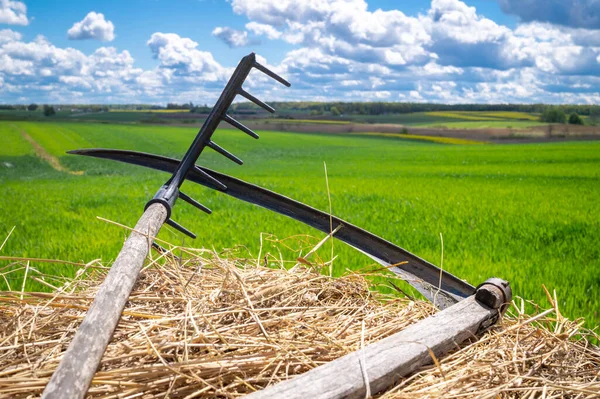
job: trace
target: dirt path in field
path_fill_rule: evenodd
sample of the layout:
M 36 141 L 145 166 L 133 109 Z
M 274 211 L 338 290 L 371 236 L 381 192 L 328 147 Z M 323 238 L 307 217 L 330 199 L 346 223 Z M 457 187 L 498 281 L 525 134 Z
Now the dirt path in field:
M 27 140 L 32 146 L 37 156 L 50 164 L 55 170 L 75 175 L 81 175 L 85 172 L 81 171 L 73 171 L 69 170 L 62 165 L 61 164 L 58 158 L 54 156 L 49 153 L 40 145 L 25 131 L 15 125 L 10 125 L 17 129 L 25 140 Z

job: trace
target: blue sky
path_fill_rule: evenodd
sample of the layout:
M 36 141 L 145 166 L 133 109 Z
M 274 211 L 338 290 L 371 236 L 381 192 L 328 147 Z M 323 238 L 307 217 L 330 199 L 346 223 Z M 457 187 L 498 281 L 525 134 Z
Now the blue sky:
M 416 101 L 456 103 L 600 103 L 600 0 L 302 0 L 129 0 L 81 1 L 0 0 L 0 103 L 145 103 L 188 102 L 212 104 L 240 58 L 251 51 L 255 52 L 272 68 L 292 82 L 292 88 L 285 90 L 258 75 L 252 75 L 246 85 L 266 100 Z

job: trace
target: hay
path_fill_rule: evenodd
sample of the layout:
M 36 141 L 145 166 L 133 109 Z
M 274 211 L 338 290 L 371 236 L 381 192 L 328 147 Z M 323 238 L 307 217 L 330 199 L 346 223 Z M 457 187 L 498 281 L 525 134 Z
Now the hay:
M 496 326 L 483 337 L 444 358 L 439 368 L 429 367 L 405 380 L 381 397 L 386 399 L 417 398 L 595 398 L 600 398 L 600 349 L 589 343 L 589 334 L 597 341 L 599 336 L 581 329 L 583 322 L 577 323 L 556 315 L 555 308 L 532 317 L 523 314 L 505 317 L 501 326 Z
M 179 259 L 163 256 L 161 262 L 154 261 L 143 271 L 91 386 L 88 396 L 96 398 L 149 398 L 238 397 L 308 370 L 360 348 L 362 335 L 366 344 L 382 339 L 433 313 L 434 309 L 427 302 L 389 296 L 369 291 L 370 284 L 363 274 L 350 273 L 340 278 L 331 278 L 301 264 L 288 271 L 283 267 L 267 268 L 248 261 L 221 258 L 213 253 L 197 252 L 182 264 Z M 555 309 L 532 322 L 526 322 L 527 316 L 519 313 L 476 342 L 443 359 L 440 367 L 427 368 L 400 382 L 385 398 L 423 397 L 539 397 L 597 397 L 600 390 L 600 354 L 582 334 L 581 324 L 566 320 Z M 23 260 L 10 265 L 12 271 L 26 267 L 31 278 L 55 288 L 53 293 L 1 292 L 0 300 L 0 397 L 22 398 L 39 396 L 66 349 L 107 271 L 98 261 L 83 266 L 75 279 L 59 284 L 52 277 L 43 275 Z

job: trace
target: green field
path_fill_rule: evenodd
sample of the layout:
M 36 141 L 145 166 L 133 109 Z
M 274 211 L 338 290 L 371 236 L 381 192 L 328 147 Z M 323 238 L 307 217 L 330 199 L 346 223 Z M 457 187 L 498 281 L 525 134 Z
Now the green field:
M 146 110 L 121 110 L 119 111 L 102 112 L 92 113 L 83 113 L 73 114 L 69 117 L 74 120 L 99 122 L 120 123 L 154 123 L 171 124 L 182 123 L 185 119 L 198 121 L 201 119 L 198 115 L 190 113 L 186 111 L 160 110 L 162 112 Z M 180 116 L 179 118 L 173 118 L 174 114 Z
M 600 142 L 585 142 L 507 145 L 445 145 L 374 136 L 344 136 L 263 132 L 258 142 L 237 131 L 221 130 L 214 135 L 217 142 L 245 160 L 245 166 L 237 166 L 207 150 L 201 164 L 270 188 L 324 210 L 329 208 L 322 162 L 327 162 L 333 213 L 396 243 L 436 264 L 440 264 L 440 232 L 444 239 L 444 268 L 476 285 L 492 275 L 511 280 L 516 294 L 548 306 L 541 284 L 556 290 L 563 313 L 571 317 L 585 316 L 592 325 L 600 320 Z M 65 155 L 63 151 L 83 147 L 104 147 L 136 150 L 181 157 L 198 128 L 74 123 L 0 122 L 0 185 L 0 243 L 13 226 L 17 227 L 0 255 L 87 261 L 99 258 L 109 261 L 117 255 L 125 235 L 124 230 L 96 219 L 96 215 L 131 226 L 135 224 L 145 203 L 168 177 L 161 173 L 107 161 Z M 210 217 L 180 202 L 174 211 L 174 218 L 199 235 L 195 242 L 165 227 L 161 237 L 175 244 L 220 249 L 243 244 L 254 257 L 258 255 L 261 232 L 284 238 L 299 234 L 323 235 L 286 218 L 188 183 L 182 189 L 214 210 Z M 335 273 L 367 266 L 372 261 L 340 243 L 335 244 Z M 21 137 L 23 130 L 71 171 L 86 171 L 82 176 L 57 171 L 35 154 L 30 144 Z M 33 263 L 38 270 L 61 275 L 74 275 L 73 266 Z M 23 274 L 13 273 L 0 280 L 0 288 L 20 289 Z M 263 256 L 267 251 L 279 257 L 276 246 L 264 241 Z M 48 289 L 28 279 L 26 289 Z M 326 245 L 319 254 L 327 260 L 332 249 Z M 284 258 L 293 259 L 291 251 L 283 252 Z M 10 263 L 1 260 L 0 269 Z M 298 246 L 293 239 L 286 244 Z
M 521 129 L 536 126 L 541 126 L 546 124 L 539 121 L 539 115 L 530 114 L 521 112 L 490 112 L 468 111 L 439 111 L 437 112 L 425 112 L 381 115 L 352 115 L 342 117 L 357 123 L 375 123 L 398 124 L 416 127 L 427 127 L 465 129 L 494 128 L 508 128 Z
M 204 118 L 196 114 L 192 114 L 184 110 L 112 110 L 109 112 L 102 111 L 96 112 L 87 112 L 77 111 L 73 112 L 69 109 L 65 109 L 57 110 L 55 116 L 45 117 L 41 108 L 35 111 L 13 110 L 0 110 L 0 120 L 22 120 L 35 121 L 76 122 L 86 121 L 91 122 L 126 123 L 126 124 L 137 123 L 160 123 L 165 124 L 188 123 L 182 121 L 189 120 L 200 121 Z

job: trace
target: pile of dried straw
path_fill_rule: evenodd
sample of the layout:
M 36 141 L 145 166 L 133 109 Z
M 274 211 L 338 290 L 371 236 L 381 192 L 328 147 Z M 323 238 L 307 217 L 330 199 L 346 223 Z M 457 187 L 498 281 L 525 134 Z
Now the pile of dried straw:
M 289 271 L 284 268 L 267 268 L 248 261 L 223 259 L 213 253 L 198 251 L 184 262 L 165 257 L 145 268 L 92 384 L 89 395 L 95 398 L 159 398 L 238 397 L 308 370 L 359 348 L 363 338 L 366 345 L 399 331 L 435 311 L 427 302 L 389 296 L 369 291 L 369 283 L 363 275 L 352 273 L 340 278 L 326 277 L 303 265 L 297 265 Z M 513 307 L 513 315 L 473 344 L 467 345 L 442 360 L 439 365 L 427 368 L 400 383 L 384 398 L 425 397 L 600 397 L 600 352 L 590 344 L 579 324 L 565 319 L 554 308 L 531 319 Z M 10 270 L 26 267 L 29 277 L 56 287 L 53 293 L 0 292 L 0 397 L 26 398 L 39 396 L 74 334 L 107 269 L 97 262 L 86 265 L 75 279 L 58 284 L 22 262 L 11 263 Z

